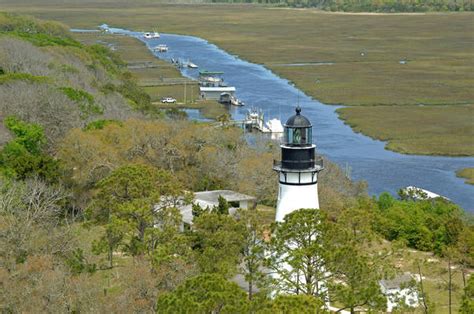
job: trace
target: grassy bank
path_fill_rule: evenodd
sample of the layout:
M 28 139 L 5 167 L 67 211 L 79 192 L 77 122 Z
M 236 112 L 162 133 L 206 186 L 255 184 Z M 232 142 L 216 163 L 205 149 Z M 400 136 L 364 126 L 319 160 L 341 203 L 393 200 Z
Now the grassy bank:
M 458 170 L 456 173 L 457 176 L 463 178 L 464 178 L 467 180 L 464 182 L 474 185 L 474 168 L 463 168 L 465 169 Z
M 76 33 L 75 37 L 83 43 L 91 44 L 100 43 L 112 47 L 129 66 L 129 70 L 137 81 L 140 86 L 152 81 L 160 82 L 160 85 L 154 86 L 144 86 L 143 89 L 149 94 L 154 105 L 160 109 L 198 109 L 204 117 L 214 119 L 223 114 L 227 113 L 226 108 L 215 101 L 203 101 L 199 100 L 199 87 L 197 83 L 185 84 L 172 84 L 166 85 L 165 80 L 183 78 L 180 72 L 176 67 L 165 61 L 156 58 L 149 50 L 144 43 L 135 38 L 124 36 L 95 33 Z M 162 104 L 160 99 L 164 97 L 172 97 L 177 100 L 177 104 Z
M 93 1 L 85 8 L 75 4 L 49 5 L 47 0 L 40 6 L 6 4 L 4 9 L 33 14 L 44 18 L 60 20 L 74 27 L 93 27 L 105 22 L 113 25 L 139 30 L 147 30 L 158 27 L 160 31 L 196 35 L 207 39 L 232 53 L 254 62 L 260 63 L 293 82 L 306 93 L 326 103 L 351 105 L 403 105 L 408 107 L 399 110 L 398 119 L 384 122 L 391 138 L 397 137 L 397 126 L 417 113 L 417 105 L 458 105 L 473 104 L 474 98 L 471 88 L 474 84 L 473 62 L 474 48 L 469 30 L 474 24 L 473 13 L 405 14 L 390 15 L 378 14 L 334 14 L 311 10 L 293 10 L 244 5 L 161 5 L 143 4 L 139 6 L 122 2 L 112 6 Z M 391 149 L 409 153 L 464 155 L 470 143 L 468 137 L 456 138 L 449 135 L 457 132 L 451 129 L 458 117 L 449 115 L 455 109 L 444 111 L 449 114 L 434 127 L 448 131 L 444 138 L 450 148 L 441 150 L 422 139 L 404 147 L 391 144 Z M 352 120 L 352 115 L 346 114 L 345 118 L 350 125 L 359 125 L 364 134 L 370 121 L 362 119 Z M 413 135 L 424 132 L 423 126 L 428 123 L 423 118 L 416 124 Z M 293 64 L 329 62 L 333 65 L 293 65 Z M 382 139 L 381 134 L 365 133 Z M 389 107 L 374 109 L 378 112 Z
M 462 106 L 379 106 L 369 107 L 365 106 L 349 107 L 338 109 L 341 118 L 345 120 L 355 131 L 361 132 L 379 140 L 388 141 L 386 148 L 391 150 L 409 154 L 435 155 L 469 156 L 474 154 L 474 105 L 464 105 Z

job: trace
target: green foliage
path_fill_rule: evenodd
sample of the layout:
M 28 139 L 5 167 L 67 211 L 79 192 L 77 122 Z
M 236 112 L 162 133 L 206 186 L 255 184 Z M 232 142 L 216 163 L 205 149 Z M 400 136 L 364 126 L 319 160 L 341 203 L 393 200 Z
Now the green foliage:
M 159 295 L 157 302 L 157 313 L 247 313 L 249 306 L 245 292 L 235 283 L 227 280 L 219 274 L 202 274 L 188 280 L 174 291 L 170 293 Z
M 177 197 L 182 194 L 181 185 L 169 172 L 145 165 L 139 164 L 129 164 L 116 169 L 106 178 L 100 181 L 97 185 L 98 191 L 92 203 L 88 209 L 89 218 L 104 223 L 109 222 L 109 215 L 120 206 L 124 206 L 140 200 L 148 203 L 150 207 L 159 202 L 161 195 L 169 195 Z
M 408 246 L 421 250 L 428 251 L 434 251 L 440 255 L 444 247 L 452 245 L 457 242 L 459 235 L 463 228 L 463 218 L 461 209 L 453 203 L 440 199 L 421 201 L 396 201 L 384 195 L 379 198 L 378 204 L 380 212 L 378 216 L 378 221 L 373 228 L 390 241 L 397 240 L 402 240 L 406 241 Z
M 71 100 L 77 103 L 80 109 L 82 118 L 85 119 L 93 115 L 98 115 L 103 114 L 103 108 L 94 102 L 94 97 L 89 93 L 83 90 L 75 89 L 71 87 L 63 87 L 59 89 Z
M 81 48 L 82 46 L 80 43 L 71 38 L 62 38 L 54 36 L 47 34 L 37 33 L 31 34 L 33 33 L 26 33 L 13 31 L 8 33 L 10 35 L 15 36 L 28 41 L 37 46 L 69 46 Z
M 35 124 L 29 124 L 22 121 L 15 117 L 12 116 L 5 118 L 4 123 L 5 127 L 13 133 L 15 137 L 14 143 L 19 145 L 25 148 L 29 153 L 34 154 L 40 154 L 42 145 L 44 145 L 46 141 L 44 135 L 43 129 L 39 125 Z
M 5 126 L 14 134 L 15 138 L 6 144 L 0 152 L 0 169 L 5 175 L 16 178 L 21 179 L 36 175 L 49 181 L 56 181 L 59 175 L 59 163 L 55 160 L 43 152 L 43 147 L 46 142 L 43 130 L 39 125 L 26 123 L 14 117 L 7 117 L 4 121 Z
M 105 127 L 109 125 L 114 124 L 121 126 L 122 124 L 122 122 L 117 120 L 109 120 L 99 119 L 101 120 L 96 120 L 89 123 L 88 123 L 84 129 L 84 130 L 88 131 L 93 130 L 101 130 Z
M 324 302 L 320 299 L 316 297 L 312 296 L 304 295 L 279 295 L 273 300 L 270 313 L 301 314 L 312 314 L 316 313 L 318 314 L 327 313 L 324 309 Z
M 103 45 L 95 44 L 96 45 L 87 46 L 87 51 L 97 59 L 102 66 L 110 73 L 117 75 L 121 73 L 121 69 L 126 65 L 124 61 L 115 53 Z
M 115 88 L 117 89 L 115 90 L 131 101 L 131 108 L 142 111 L 147 111 L 151 110 L 151 99 L 149 95 L 141 88 L 134 82 L 130 80 L 125 80 L 123 84 Z
M 394 205 L 396 200 L 395 199 L 391 194 L 387 192 L 384 192 L 380 194 L 378 200 L 378 206 L 380 210 L 384 210 L 389 208 L 393 206 Z
M 51 78 L 44 76 L 37 76 L 26 73 L 0 73 L 0 84 L 4 84 L 8 82 L 16 80 L 20 80 L 27 81 L 31 83 L 46 83 L 51 82 Z
M 208 212 L 202 214 L 194 219 L 193 223 L 193 248 L 198 255 L 197 262 L 201 272 L 208 273 L 216 273 L 228 277 L 235 275 L 243 246 L 243 242 L 245 231 L 245 227 L 229 215 L 223 215 L 213 212 Z
M 84 253 L 82 249 L 78 248 L 77 249 L 73 251 L 70 257 L 66 259 L 66 263 L 70 268 L 72 274 L 77 275 L 83 273 L 88 273 L 93 274 L 96 270 L 96 265 L 94 264 L 88 263 L 85 257 L 84 258 Z
M 8 34 L 14 36 L 27 40 L 38 46 L 67 46 L 82 47 L 82 45 L 70 36 L 67 28 L 62 24 L 55 22 L 38 20 L 32 17 L 8 13 L 4 13 L 0 12 L 0 33 Z
M 219 194 L 218 201 L 218 205 L 214 210 L 217 214 L 224 215 L 228 215 L 229 213 L 229 208 L 230 206 L 226 199 L 220 195 Z
M 474 276 L 471 275 L 468 280 L 467 283 L 466 287 L 464 289 L 464 297 L 463 295 L 460 311 L 460 313 L 465 314 L 474 313 Z
M 278 292 L 290 294 L 305 294 L 325 298 L 325 292 L 321 289 L 322 284 L 326 282 L 326 276 L 325 272 L 328 253 L 326 243 L 327 228 L 328 226 L 326 217 L 319 210 L 311 209 L 301 209 L 286 215 L 283 222 L 277 222 L 273 227 L 273 233 L 267 249 L 272 252 L 267 261 L 267 266 L 278 275 L 275 284 Z M 301 278 L 306 278 L 306 282 L 302 282 Z M 287 265 L 290 267 L 282 267 L 282 265 Z
M 93 242 L 93 246 L 95 254 L 108 253 L 109 267 L 113 267 L 113 252 L 119 248 L 123 251 L 134 256 L 142 256 L 146 254 L 150 257 L 152 264 L 157 265 L 167 262 L 173 262 L 188 253 L 186 243 L 179 234 L 179 229 L 182 220 L 181 213 L 173 206 L 183 198 L 183 193 L 179 182 L 168 172 L 144 165 L 136 164 L 122 166 L 115 170 L 105 179 L 98 183 L 98 192 L 88 210 L 88 218 L 98 223 L 105 224 L 105 232 L 99 241 Z
M 122 242 L 129 228 L 125 222 L 121 220 L 114 216 L 112 216 L 109 222 L 106 226 L 105 232 L 99 239 L 92 242 L 92 252 L 98 255 L 103 253 L 107 253 L 107 257 L 109 262 L 109 267 L 112 268 L 113 266 L 113 253 L 118 249 Z
M 256 210 L 246 210 L 240 209 L 237 214 L 241 223 L 245 226 L 245 230 L 242 253 L 242 260 L 240 266 L 241 271 L 248 285 L 248 292 L 250 301 L 254 299 L 255 287 L 258 287 L 260 293 L 264 293 L 268 291 L 269 279 L 264 272 L 265 246 L 264 237 L 265 227 L 262 223 L 261 214 Z
M 193 203 L 192 206 L 192 214 L 194 218 L 196 218 L 203 214 L 203 213 L 208 212 L 208 211 L 204 209 L 197 203 Z

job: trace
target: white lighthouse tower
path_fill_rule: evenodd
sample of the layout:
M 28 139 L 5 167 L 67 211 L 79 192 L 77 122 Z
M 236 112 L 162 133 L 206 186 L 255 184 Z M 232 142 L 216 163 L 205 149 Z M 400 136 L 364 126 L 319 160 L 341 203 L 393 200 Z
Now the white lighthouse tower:
M 318 188 L 317 189 L 318 174 L 323 168 L 322 158 L 316 159 L 315 152 L 316 145 L 312 143 L 312 126 L 309 120 L 301 114 L 301 109 L 298 105 L 296 109 L 296 114 L 289 118 L 284 126 L 284 138 L 281 146 L 281 161 L 275 161 L 273 168 L 279 175 L 279 190 L 276 214 L 276 221 L 281 222 L 287 214 L 302 208 L 310 208 L 319 209 Z

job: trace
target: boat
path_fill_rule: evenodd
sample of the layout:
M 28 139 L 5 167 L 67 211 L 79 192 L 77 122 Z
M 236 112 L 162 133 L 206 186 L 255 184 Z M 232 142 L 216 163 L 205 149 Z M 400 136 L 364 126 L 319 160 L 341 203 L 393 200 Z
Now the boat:
M 447 200 L 445 201 L 450 201 L 450 199 L 441 195 L 440 195 L 428 190 L 414 186 L 408 186 L 400 190 L 399 194 L 403 197 L 415 200 L 424 200 L 440 198 Z
M 163 52 L 167 52 L 168 50 L 168 46 L 164 44 L 160 44 L 153 48 L 154 51 Z
M 158 32 L 145 32 L 143 35 L 144 38 L 147 39 L 155 39 L 160 38 L 160 36 Z
M 279 119 L 274 118 L 266 122 L 266 126 L 270 131 L 272 133 L 283 133 L 284 131 L 283 125 Z
M 191 62 L 188 62 L 187 66 L 188 68 L 192 68 L 195 69 L 199 67 L 195 64 Z
M 230 97 L 234 95 L 236 91 L 235 87 L 227 85 L 222 78 L 223 72 L 211 71 L 200 71 L 199 76 L 200 94 L 202 99 L 209 99 L 221 101 L 221 96 L 223 96 L 222 102 L 230 104 Z M 222 95 L 226 93 L 231 96 Z
M 236 106 L 244 106 L 244 103 L 234 96 L 231 96 L 230 99 L 230 104 Z

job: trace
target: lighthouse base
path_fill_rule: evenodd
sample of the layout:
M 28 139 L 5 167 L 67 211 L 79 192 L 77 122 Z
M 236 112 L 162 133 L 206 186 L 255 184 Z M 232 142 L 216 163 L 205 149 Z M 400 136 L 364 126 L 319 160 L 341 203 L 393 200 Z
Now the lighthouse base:
M 288 214 L 294 211 L 302 208 L 306 208 L 319 209 L 319 204 L 317 183 L 308 185 L 291 185 L 279 183 L 279 190 L 276 214 L 276 221 L 279 222 L 283 221 L 284 217 Z

